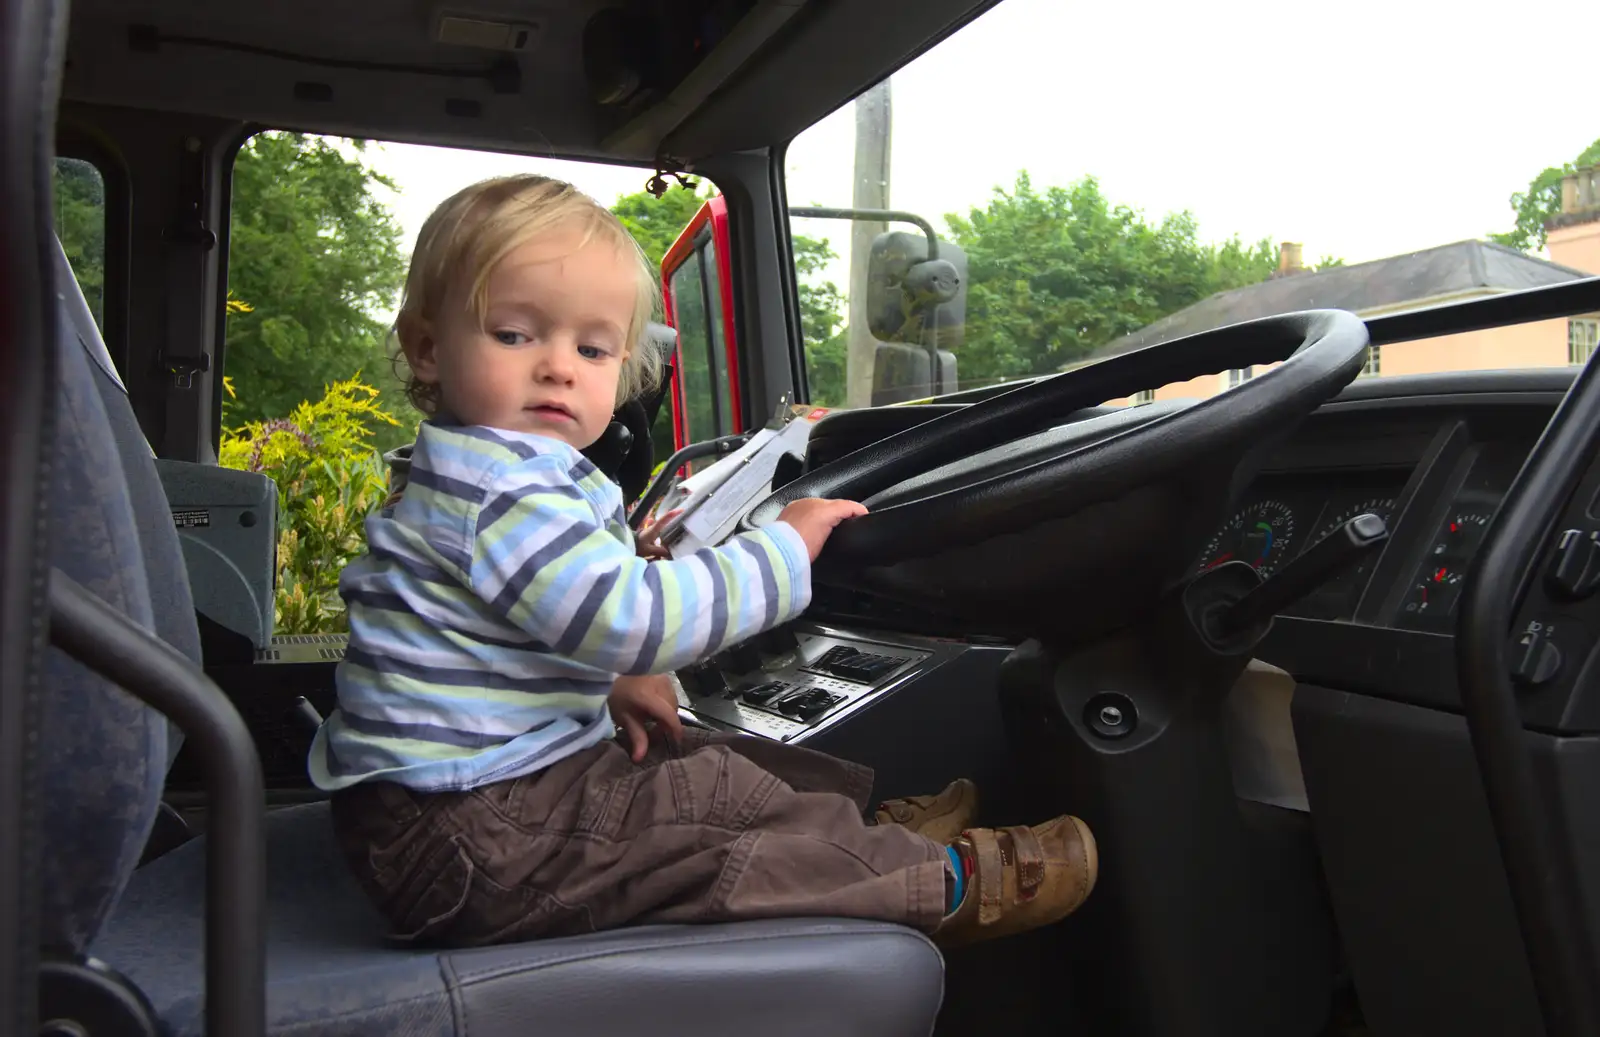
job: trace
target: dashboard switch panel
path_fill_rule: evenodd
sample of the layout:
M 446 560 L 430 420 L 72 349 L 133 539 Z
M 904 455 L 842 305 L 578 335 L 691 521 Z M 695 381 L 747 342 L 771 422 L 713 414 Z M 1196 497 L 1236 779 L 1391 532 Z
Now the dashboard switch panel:
M 790 742 L 936 665 L 939 649 L 917 645 L 914 638 L 903 644 L 801 624 L 776 635 L 765 635 L 721 654 L 709 663 L 679 672 L 678 680 L 685 693 L 679 704 L 708 725 Z

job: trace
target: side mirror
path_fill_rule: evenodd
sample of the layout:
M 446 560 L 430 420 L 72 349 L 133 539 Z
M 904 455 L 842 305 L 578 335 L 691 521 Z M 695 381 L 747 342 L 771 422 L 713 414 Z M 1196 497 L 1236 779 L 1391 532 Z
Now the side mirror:
M 938 239 L 929 221 L 913 213 L 897 210 L 790 207 L 790 217 L 912 223 L 922 232 L 891 231 L 876 236 L 869 252 L 866 290 L 867 332 L 876 343 L 872 383 L 871 406 L 908 402 L 954 390 L 958 384 L 954 351 L 961 343 L 964 330 L 968 258 L 958 246 Z
M 871 335 L 880 342 L 932 347 L 949 352 L 959 346 L 963 336 L 968 262 L 964 252 L 954 244 L 933 238 L 931 244 L 936 256 L 930 259 L 930 238 L 922 234 L 892 230 L 878 236 L 873 243 L 868 264 L 867 305 Z

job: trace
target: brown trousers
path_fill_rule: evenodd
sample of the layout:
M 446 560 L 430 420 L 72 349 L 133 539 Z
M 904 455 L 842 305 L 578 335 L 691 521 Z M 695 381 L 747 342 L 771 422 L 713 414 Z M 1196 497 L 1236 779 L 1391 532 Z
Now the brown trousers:
M 609 740 L 528 776 L 463 792 L 417 793 L 392 783 L 365 783 L 333 794 L 333 818 L 343 853 L 366 891 L 390 921 L 395 941 L 451 946 L 474 946 L 584 933 L 642 923 L 695 923 L 819 915 L 880 919 L 931 931 L 946 912 L 946 856 L 943 847 L 896 825 L 874 826 L 864 821 L 873 775 L 864 767 L 780 742 L 687 729 L 678 747 L 658 740 L 642 763 L 634 764 L 620 745 Z

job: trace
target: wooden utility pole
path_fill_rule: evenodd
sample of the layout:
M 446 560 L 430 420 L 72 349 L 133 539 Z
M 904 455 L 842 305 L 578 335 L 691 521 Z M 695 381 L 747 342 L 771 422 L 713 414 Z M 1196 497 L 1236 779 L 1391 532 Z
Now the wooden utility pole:
M 846 391 L 847 407 L 870 407 L 872 394 L 877 343 L 870 332 L 866 306 L 869 260 L 873 240 L 888 228 L 884 223 L 855 221 L 851 223 Z M 861 95 L 855 102 L 856 120 L 855 166 L 852 206 L 859 209 L 887 209 L 890 204 L 890 182 L 892 111 L 890 80 L 886 80 Z

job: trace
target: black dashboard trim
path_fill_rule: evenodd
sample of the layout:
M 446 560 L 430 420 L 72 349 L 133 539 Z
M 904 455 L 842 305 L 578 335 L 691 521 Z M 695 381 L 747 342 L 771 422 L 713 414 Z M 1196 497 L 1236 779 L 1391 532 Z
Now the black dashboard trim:
M 1560 398 L 1570 389 L 1578 369 L 1570 366 L 1472 370 L 1362 378 L 1348 385 L 1328 406 L 1337 406 L 1349 401 L 1376 399 L 1398 403 L 1422 397 L 1457 396 L 1472 398 L 1512 396 L 1521 393 L 1552 394 Z

